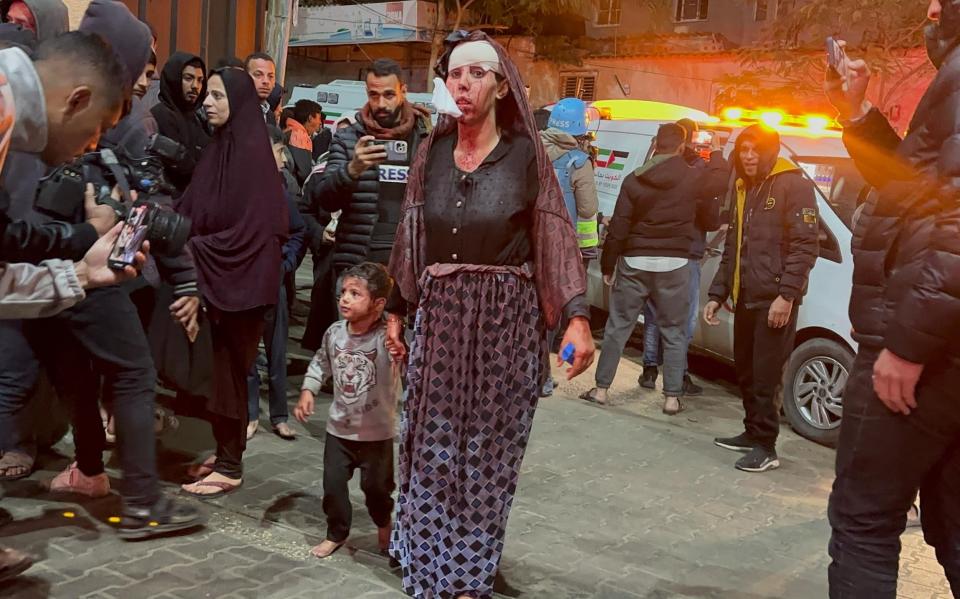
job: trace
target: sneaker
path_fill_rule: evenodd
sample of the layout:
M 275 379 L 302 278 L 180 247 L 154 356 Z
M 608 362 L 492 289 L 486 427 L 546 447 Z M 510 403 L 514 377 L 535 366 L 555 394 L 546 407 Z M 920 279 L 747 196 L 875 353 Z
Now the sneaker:
M 685 396 L 701 396 L 704 390 L 701 386 L 695 384 L 692 380 L 689 374 L 685 374 L 683 381 L 683 392 Z
M 744 433 L 737 436 L 729 438 L 714 438 L 714 444 L 720 447 L 734 451 L 743 452 L 749 452 L 754 448 L 755 444 Z
M 760 447 L 755 447 L 745 456 L 736 462 L 735 467 L 740 470 L 747 472 L 759 473 L 778 468 L 780 464 L 776 451 Z
M 657 366 L 644 366 L 643 372 L 638 382 L 641 387 L 647 389 L 655 389 L 658 376 L 658 370 Z
M 58 493 L 72 493 L 94 498 L 104 497 L 110 493 L 110 482 L 105 472 L 94 476 L 88 476 L 79 470 L 75 461 L 50 482 L 50 491 Z
M 205 524 L 207 518 L 194 507 L 175 501 L 163 494 L 160 499 L 150 508 L 138 508 L 124 507 L 118 534 L 123 540 L 141 540 L 170 533 L 199 527 Z
M 555 380 L 551 377 L 543 385 L 539 394 L 540 398 L 544 398 L 551 397 L 555 390 Z

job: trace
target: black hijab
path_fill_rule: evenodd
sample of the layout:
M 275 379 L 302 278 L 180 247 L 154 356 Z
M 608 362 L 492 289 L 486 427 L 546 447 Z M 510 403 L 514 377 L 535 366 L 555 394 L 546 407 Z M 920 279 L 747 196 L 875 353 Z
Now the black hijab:
M 196 263 L 201 292 L 208 301 L 221 310 L 235 312 L 276 303 L 281 276 L 281 247 L 287 236 L 289 225 L 287 203 L 253 81 L 245 71 L 225 69 L 211 73 L 222 77 L 227 93 L 230 115 L 227 123 L 217 129 L 194 172 L 191 183 L 177 204 L 177 211 L 192 220 L 192 238 L 188 241 Z

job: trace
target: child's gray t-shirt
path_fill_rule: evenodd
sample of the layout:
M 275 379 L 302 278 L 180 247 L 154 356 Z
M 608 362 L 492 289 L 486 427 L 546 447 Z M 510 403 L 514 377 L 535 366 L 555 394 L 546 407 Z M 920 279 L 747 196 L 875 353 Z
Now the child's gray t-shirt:
M 342 320 L 333 324 L 325 333 L 321 347 L 311 362 L 302 384 L 302 390 L 309 390 L 315 395 L 319 393 L 322 383 L 328 376 L 334 380 L 334 400 L 330 407 L 327 432 L 339 438 L 357 441 L 381 441 L 394 437 L 399 387 L 399 370 L 394 368 L 385 345 L 386 337 L 386 324 L 381 321 L 366 333 L 359 335 L 349 333 L 347 321 Z

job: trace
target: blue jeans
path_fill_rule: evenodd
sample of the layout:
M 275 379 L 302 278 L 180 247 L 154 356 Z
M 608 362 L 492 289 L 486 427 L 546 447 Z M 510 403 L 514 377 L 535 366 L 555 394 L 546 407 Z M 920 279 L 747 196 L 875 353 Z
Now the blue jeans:
M 264 342 L 266 354 L 269 384 L 269 407 L 271 423 L 275 426 L 288 420 L 287 385 L 287 367 L 286 358 L 289 317 L 285 286 L 280 285 L 277 306 L 268 310 L 265 317 Z M 248 421 L 256 421 L 259 417 L 260 411 L 259 398 L 260 377 L 255 360 L 248 377 Z
M 663 353 L 660 330 L 656 323 L 656 313 L 652 302 L 647 302 L 644 309 L 644 351 L 643 362 L 645 367 L 663 365 Z M 699 316 L 699 301 L 701 274 L 701 264 L 699 260 L 691 259 L 688 264 L 690 275 L 690 306 L 687 336 L 687 349 L 692 340 Z M 687 363 L 685 358 L 684 371 L 687 372 Z

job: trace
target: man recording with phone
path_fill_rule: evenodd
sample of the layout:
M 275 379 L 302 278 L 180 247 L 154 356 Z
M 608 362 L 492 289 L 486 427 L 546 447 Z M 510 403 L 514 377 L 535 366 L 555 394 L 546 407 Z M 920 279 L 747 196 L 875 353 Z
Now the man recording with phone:
M 960 60 L 960 0 L 932 0 L 928 5 L 927 54 L 938 72 L 916 109 L 907 136 L 901 139 L 882 114 L 866 100 L 871 71 L 865 61 L 848 59 L 842 41 L 828 46 L 827 95 L 838 111 L 845 145 L 861 173 L 879 191 L 868 200 L 859 219 L 853 242 L 854 267 L 850 314 L 859 351 L 843 394 L 844 414 L 837 451 L 836 476 L 828 507 L 831 526 L 829 581 L 831 598 L 892 599 L 897 596 L 901 538 L 910 508 L 919 490 L 924 536 L 945 571 L 954 597 L 960 596 L 960 399 L 960 233 Z
M 419 145 L 429 134 L 429 114 L 406 100 L 407 88 L 401 67 L 391 59 L 380 59 L 374 62 L 366 78 L 368 101 L 358 114 L 354 124 L 338 132 L 331 145 L 329 158 L 324 176 L 311 178 L 304 191 L 305 198 L 315 213 L 318 206 L 330 213 L 342 210 L 333 253 L 333 265 L 338 274 L 347 268 L 365 261 L 388 264 L 401 214 L 409 167 Z

